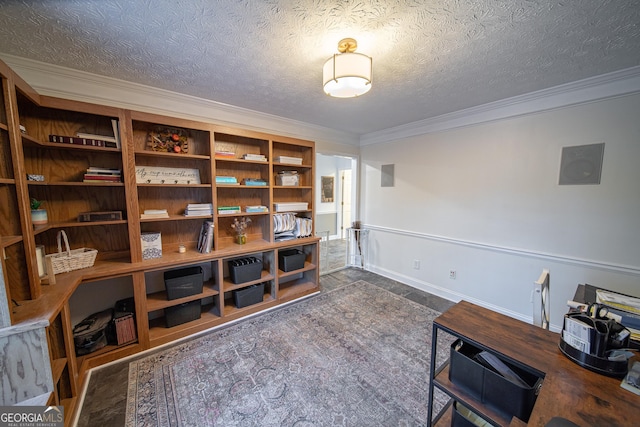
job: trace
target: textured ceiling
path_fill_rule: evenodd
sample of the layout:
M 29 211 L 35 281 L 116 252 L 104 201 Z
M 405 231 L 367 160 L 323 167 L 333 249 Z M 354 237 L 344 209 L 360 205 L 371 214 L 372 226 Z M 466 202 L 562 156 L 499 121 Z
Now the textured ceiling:
M 182 93 L 362 135 L 368 133 L 625 68 L 640 65 L 640 3 L 636 0 L 397 0 L 391 1 L 243 0 L 2 0 L 0 7 L 0 52 Z M 337 42 L 346 36 L 358 39 L 358 51 L 373 57 L 373 86 L 370 92 L 356 99 L 335 99 L 324 95 L 321 85 L 323 62 L 336 51 Z

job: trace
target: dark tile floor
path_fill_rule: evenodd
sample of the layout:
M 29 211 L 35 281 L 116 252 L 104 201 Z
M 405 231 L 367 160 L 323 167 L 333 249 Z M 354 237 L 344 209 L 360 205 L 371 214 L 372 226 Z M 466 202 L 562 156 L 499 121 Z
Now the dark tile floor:
M 96 426 L 107 427 L 124 425 L 126 410 L 126 404 L 129 362 L 133 359 L 129 359 L 111 365 L 95 369 L 92 373 L 87 388 L 81 412 L 76 426 Z M 320 284 L 321 292 L 326 292 L 346 285 L 359 280 L 364 280 L 403 297 L 441 312 L 452 306 L 452 302 L 424 292 L 404 284 L 358 268 L 349 268 L 320 276 Z M 150 354 L 145 352 L 144 356 Z

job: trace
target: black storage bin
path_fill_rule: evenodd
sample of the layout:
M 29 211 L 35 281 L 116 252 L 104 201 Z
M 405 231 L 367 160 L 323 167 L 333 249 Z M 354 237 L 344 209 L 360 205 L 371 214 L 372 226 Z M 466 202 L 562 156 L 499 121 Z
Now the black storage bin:
M 166 325 L 167 329 L 190 321 L 199 319 L 201 316 L 201 301 L 198 300 L 193 301 L 166 308 L 164 309 Z
M 464 415 L 463 416 L 464 411 L 464 407 L 460 407 L 463 406 L 457 402 L 454 402 L 452 406 L 452 414 L 451 427 L 476 427 L 476 424 L 470 420 Z
M 230 279 L 235 284 L 243 283 L 260 279 L 262 268 L 262 262 L 259 258 L 253 257 L 245 257 L 237 259 L 228 262 Z
M 452 383 L 466 390 L 483 403 L 494 408 L 508 417 L 515 416 L 526 423 L 529 418 L 542 382 L 542 378 L 533 373 L 512 365 L 507 362 L 502 361 L 526 383 L 526 387 L 515 383 L 477 361 L 475 357 L 481 350 L 468 343 L 458 340 L 451 345 L 451 352 L 449 378 Z
M 259 284 L 253 285 L 245 288 L 233 291 L 234 302 L 237 308 L 240 308 L 255 304 L 263 301 L 264 290 L 265 286 L 263 282 Z
M 279 269 L 285 272 L 293 271 L 300 269 L 304 267 L 305 258 L 305 254 L 301 251 L 297 249 L 290 249 L 288 250 L 282 250 L 278 252 L 279 265 Z
M 202 268 L 198 266 L 166 271 L 164 274 L 164 279 L 167 295 L 167 299 L 171 300 L 202 293 L 203 289 L 203 275 Z

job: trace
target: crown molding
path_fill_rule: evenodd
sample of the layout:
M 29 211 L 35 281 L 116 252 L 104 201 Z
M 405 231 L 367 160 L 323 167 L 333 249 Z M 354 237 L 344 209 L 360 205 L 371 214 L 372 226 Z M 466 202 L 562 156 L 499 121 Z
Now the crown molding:
M 343 144 L 357 147 L 359 143 L 358 135 L 235 106 L 140 84 L 94 74 L 2 53 L 1 57 L 12 69 L 41 95 L 49 96 L 147 112 L 234 127 L 239 127 L 267 133 L 274 133 L 299 138 Z
M 360 146 L 386 143 L 401 139 L 419 135 L 440 132 L 452 129 L 510 118 L 611 98 L 627 95 L 640 92 L 640 66 L 630 68 L 585 79 L 522 95 L 450 113 L 363 135 L 360 138 Z

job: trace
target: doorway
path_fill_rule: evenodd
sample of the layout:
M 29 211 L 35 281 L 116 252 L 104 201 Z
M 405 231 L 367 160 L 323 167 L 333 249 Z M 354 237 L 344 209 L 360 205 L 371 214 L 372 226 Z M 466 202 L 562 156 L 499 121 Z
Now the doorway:
M 345 268 L 347 264 L 346 245 L 347 232 L 353 221 L 357 220 L 357 185 L 356 181 L 357 173 L 357 158 L 337 155 L 326 155 L 318 153 L 316 157 L 316 187 L 320 190 L 316 192 L 315 227 L 317 236 L 321 237 L 320 248 L 320 274 L 325 274 Z

